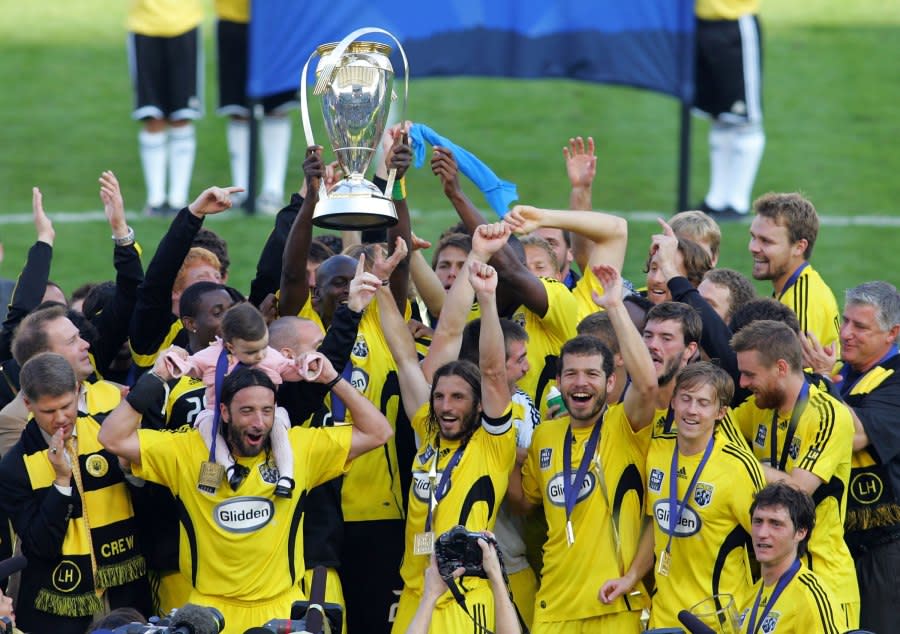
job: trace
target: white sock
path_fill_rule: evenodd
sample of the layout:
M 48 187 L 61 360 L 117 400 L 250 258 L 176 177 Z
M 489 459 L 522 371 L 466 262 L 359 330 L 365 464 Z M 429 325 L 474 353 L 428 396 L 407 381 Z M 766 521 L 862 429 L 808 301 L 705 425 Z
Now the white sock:
M 704 200 L 711 208 L 721 210 L 727 206 L 730 197 L 732 170 L 731 158 L 732 154 L 732 146 L 735 135 L 734 126 L 713 121 L 709 133 L 709 149 L 710 181 L 709 190 Z
M 249 121 L 230 119 L 227 125 L 226 138 L 230 161 L 231 175 L 231 184 L 245 189 L 244 193 L 237 195 L 242 199 L 246 197 L 246 190 L 248 186 L 249 152 Z
M 169 158 L 169 176 L 168 199 L 169 205 L 175 209 L 180 209 L 187 204 L 194 160 L 196 151 L 196 140 L 194 124 L 190 123 L 188 125 L 170 128 L 168 148 Z
M 763 129 L 760 123 L 752 123 L 736 127 L 731 150 L 731 186 L 728 195 L 728 204 L 738 212 L 748 213 L 751 202 L 752 190 L 765 145 L 765 137 Z
M 284 188 L 291 138 L 291 120 L 287 117 L 266 116 L 263 120 L 261 132 L 261 138 L 263 177 L 262 193 L 282 199 L 284 194 Z
M 147 204 L 154 207 L 158 207 L 164 204 L 166 200 L 166 148 L 167 134 L 165 130 L 158 132 L 152 132 L 142 129 L 139 133 L 139 151 L 147 192 Z

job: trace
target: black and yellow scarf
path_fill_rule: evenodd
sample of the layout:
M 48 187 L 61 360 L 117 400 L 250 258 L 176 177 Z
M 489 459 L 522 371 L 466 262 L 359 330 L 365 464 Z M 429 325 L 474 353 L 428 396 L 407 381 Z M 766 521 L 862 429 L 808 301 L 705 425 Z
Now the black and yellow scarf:
M 116 456 L 106 451 L 97 440 L 99 425 L 93 418 L 80 415 L 76 422 L 79 477 L 73 472 L 72 483 L 73 489 L 71 510 L 59 559 L 51 561 L 36 559 L 30 561 L 26 574 L 34 575 L 39 588 L 35 598 L 35 608 L 52 614 L 75 617 L 95 615 L 103 609 L 101 598 L 104 589 L 126 584 L 145 575 L 146 565 L 138 544 L 131 500 Z M 22 435 L 24 469 L 35 495 L 41 495 L 54 485 L 55 471 L 47 456 L 48 446 L 36 422 L 30 420 Z

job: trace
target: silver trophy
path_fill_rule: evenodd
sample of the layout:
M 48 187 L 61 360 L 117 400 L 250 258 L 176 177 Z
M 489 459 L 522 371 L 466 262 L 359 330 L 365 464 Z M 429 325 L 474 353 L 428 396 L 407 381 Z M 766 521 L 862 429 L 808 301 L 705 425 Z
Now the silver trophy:
M 307 73 L 310 62 L 318 56 L 314 95 L 321 96 L 323 116 L 328 137 L 345 177 L 326 192 L 324 179 L 320 179 L 319 199 L 313 215 L 313 224 L 328 229 L 353 230 L 394 226 L 398 220 L 391 196 L 397 170 L 390 169 L 384 193 L 364 176 L 376 152 L 383 134 L 391 105 L 396 96 L 393 91 L 394 71 L 389 59 L 391 47 L 385 44 L 357 39 L 366 34 L 379 33 L 390 37 L 397 45 L 404 63 L 404 80 L 403 115 L 400 120 L 404 122 L 408 91 L 408 65 L 405 53 L 398 39 L 383 29 L 368 27 L 353 31 L 338 43 L 323 44 L 314 51 L 304 66 L 301 78 L 301 112 L 307 146 L 315 145 L 309 115 L 307 96 Z

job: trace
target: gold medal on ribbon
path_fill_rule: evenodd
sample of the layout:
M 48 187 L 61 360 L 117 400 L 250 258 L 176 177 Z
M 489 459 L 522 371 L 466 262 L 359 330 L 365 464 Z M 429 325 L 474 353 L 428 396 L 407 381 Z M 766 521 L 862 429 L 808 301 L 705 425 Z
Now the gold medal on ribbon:
M 201 464 L 198 482 L 198 488 L 203 491 L 207 492 L 214 493 L 222 481 L 225 475 L 225 467 L 215 462 L 206 461 Z
M 571 521 L 566 521 L 566 532 L 567 542 L 569 547 L 573 546 L 575 542 L 574 531 L 573 526 Z
M 669 574 L 671 560 L 671 556 L 669 552 L 665 550 L 663 550 L 660 555 L 658 564 L 657 573 L 663 576 L 668 576 Z
M 434 532 L 429 531 L 415 534 L 413 549 L 415 555 L 423 555 L 430 556 L 434 550 Z
M 108 462 L 105 457 L 99 454 L 92 454 L 85 459 L 85 469 L 90 475 L 96 478 L 100 478 L 104 476 L 108 473 L 109 467 Z

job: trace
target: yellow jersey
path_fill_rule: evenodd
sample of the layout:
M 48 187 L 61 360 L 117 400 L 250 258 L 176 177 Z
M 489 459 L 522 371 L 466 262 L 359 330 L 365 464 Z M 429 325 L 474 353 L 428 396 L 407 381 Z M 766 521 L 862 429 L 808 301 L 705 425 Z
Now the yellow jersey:
M 795 468 L 801 468 L 819 477 L 823 482 L 812 495 L 816 508 L 816 524 L 809 542 L 809 551 L 803 561 L 833 591 L 832 598 L 839 604 L 859 602 L 859 594 L 854 564 L 844 537 L 844 523 L 847 506 L 854 428 L 850 412 L 845 405 L 811 384 L 807 404 L 800 416 L 789 446 L 784 470 L 789 473 Z M 754 453 L 759 460 L 771 460 L 773 410 L 758 408 L 755 397 L 751 396 L 737 408 L 732 411 L 730 416 L 752 447 Z M 790 417 L 778 417 L 776 456 L 782 456 Z
M 760 465 L 745 444 L 735 444 L 717 425 L 712 452 L 697 481 L 671 539 L 669 574 L 656 574 L 656 591 L 652 600 L 650 627 L 680 627 L 677 613 L 715 594 L 728 593 L 735 597 L 736 605 L 744 605 L 752 586 L 748 551 L 751 525 L 750 510 L 755 494 L 765 486 L 765 479 Z M 676 445 L 675 433 L 652 438 L 646 461 L 647 500 L 646 511 L 651 518 L 657 563 L 668 543 L 671 508 L 670 493 L 671 464 Z M 689 456 L 679 455 L 677 475 L 677 504 L 681 504 L 702 458 L 702 452 Z
M 701 19 L 710 20 L 735 20 L 743 15 L 759 13 L 759 0 L 697 0 L 695 7 L 695 15 Z
M 405 550 L 400 572 L 406 588 L 420 595 L 423 588 L 424 572 L 429 563 L 429 556 L 415 554 L 414 544 L 416 535 L 425 532 L 432 491 L 444 479 L 444 473 L 453 460 L 455 466 L 446 477 L 450 486 L 432 513 L 432 531 L 436 537 L 457 525 L 463 525 L 470 531 L 493 530 L 500 504 L 505 496 L 509 474 L 515 462 L 516 435 L 509 409 L 498 421 L 490 421 L 484 418 L 464 446 L 460 440 L 447 440 L 428 426 L 429 404 L 425 403 L 417 412 L 412 421 L 413 429 L 423 442 L 413 461 L 412 468 L 412 479 L 405 532 Z M 454 602 L 451 594 L 447 591 L 437 605 L 441 606 Z M 459 451 L 461 455 L 454 460 L 454 455 Z
M 827 587 L 816 575 L 801 564 L 801 568 L 786 587 L 764 619 L 762 617 L 776 584 L 764 588 L 763 579 L 759 580 L 753 590 L 750 601 L 740 614 L 741 624 L 740 632 L 750 634 L 838 634 L 843 630 L 837 626 L 837 619 L 840 613 L 832 604 Z M 753 608 L 762 589 L 754 625 L 756 632 L 750 633 L 749 628 Z
M 818 273 L 808 264 L 793 285 L 782 292 L 777 298 L 781 303 L 791 308 L 797 314 L 801 331 L 814 334 L 823 346 L 834 346 L 836 358 L 840 358 L 840 345 L 839 336 L 841 321 L 841 315 L 834 294 Z
M 198 26 L 203 19 L 203 9 L 201 0 L 131 0 L 127 21 L 127 30 L 142 35 L 160 37 L 172 37 L 180 35 Z
M 543 422 L 535 431 L 522 472 L 522 484 L 525 497 L 534 504 L 542 504 L 548 527 L 543 553 L 542 581 L 535 600 L 534 622 L 546 622 L 578 620 L 648 607 L 648 594 L 641 584 L 642 596 L 621 598 L 609 605 L 600 602 L 597 595 L 604 580 L 620 577 L 630 566 L 637 551 L 644 504 L 643 467 L 650 436 L 649 427 L 637 433 L 633 432 L 621 403 L 609 407 L 598 424 L 602 426 L 594 460 L 587 472 L 570 518 L 575 538 L 570 547 L 567 537 L 565 496 L 563 491 L 564 471 L 563 447 L 570 421 L 568 416 Z M 572 430 L 571 470 L 573 479 L 582 459 L 593 426 Z M 619 569 L 613 521 L 617 528 L 624 570 Z

